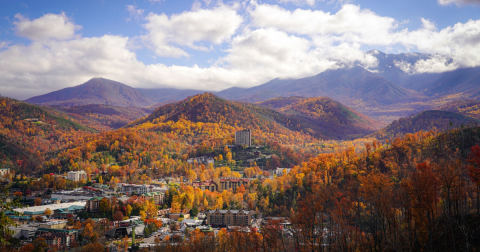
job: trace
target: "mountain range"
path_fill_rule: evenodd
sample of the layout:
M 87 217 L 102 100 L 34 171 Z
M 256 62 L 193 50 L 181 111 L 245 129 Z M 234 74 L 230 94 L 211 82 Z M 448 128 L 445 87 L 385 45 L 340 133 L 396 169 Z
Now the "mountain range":
M 354 110 L 378 121 L 389 123 L 394 120 L 416 114 L 425 110 L 435 109 L 457 99 L 466 99 L 477 100 L 480 96 L 480 68 L 464 68 L 442 73 L 432 73 L 414 74 L 404 72 L 399 62 L 414 65 L 417 61 L 429 58 L 433 55 L 416 53 L 398 54 L 386 54 L 377 50 L 373 50 L 367 53 L 378 59 L 378 65 L 374 68 L 367 69 L 357 66 L 346 68 L 328 70 L 314 76 L 298 79 L 274 79 L 261 85 L 249 88 L 232 87 L 219 92 L 211 92 L 217 96 L 229 100 L 256 103 L 265 101 L 274 98 L 295 96 L 308 98 L 313 97 L 329 97 Z M 133 88 L 122 83 L 102 78 L 93 78 L 85 83 L 27 99 L 26 102 L 42 105 L 53 105 L 65 107 L 75 107 L 93 104 L 117 107 L 131 107 L 146 108 L 151 111 L 160 106 L 181 100 L 205 92 L 200 90 L 184 90 L 172 88 L 147 89 L 139 88 Z M 140 117 L 143 113 L 135 113 Z

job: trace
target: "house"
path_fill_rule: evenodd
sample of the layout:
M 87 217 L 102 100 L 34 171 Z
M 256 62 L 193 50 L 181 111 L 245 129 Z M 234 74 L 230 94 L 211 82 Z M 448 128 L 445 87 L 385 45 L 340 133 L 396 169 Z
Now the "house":
M 278 167 L 274 170 L 273 171 L 273 175 L 276 175 L 277 177 L 279 176 L 283 176 L 284 171 L 287 175 L 290 172 L 291 168 L 278 168 Z
M 0 168 L 0 179 L 4 179 L 3 178 L 6 174 L 10 173 L 10 168 Z
M 206 212 L 207 216 L 207 223 L 212 226 L 251 226 L 252 222 L 255 211 L 241 210 L 210 210 Z

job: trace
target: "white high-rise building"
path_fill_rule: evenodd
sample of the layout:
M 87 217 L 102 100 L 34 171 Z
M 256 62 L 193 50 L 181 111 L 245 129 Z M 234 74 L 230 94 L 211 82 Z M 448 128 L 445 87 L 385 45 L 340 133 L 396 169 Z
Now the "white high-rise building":
M 70 180 L 74 181 L 87 180 L 87 174 L 86 172 L 82 170 L 83 171 L 70 171 L 68 174 L 67 178 Z

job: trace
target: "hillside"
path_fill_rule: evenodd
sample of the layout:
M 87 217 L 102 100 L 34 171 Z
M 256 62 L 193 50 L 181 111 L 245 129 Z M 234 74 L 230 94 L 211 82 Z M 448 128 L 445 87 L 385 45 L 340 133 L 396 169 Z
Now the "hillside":
M 435 109 L 446 111 L 458 113 L 466 116 L 471 117 L 478 119 L 480 119 L 480 101 L 472 100 L 465 100 L 459 99 L 438 107 Z
M 42 166 L 42 164 L 47 158 L 51 158 L 50 151 L 63 146 L 80 137 L 91 134 L 95 131 L 91 129 L 72 121 L 69 117 L 57 111 L 48 109 L 7 98 L 0 98 L 0 166 L 3 165 L 20 168 L 30 172 Z
M 431 81 L 427 82 L 423 85 L 418 87 L 425 90 L 425 94 L 431 96 L 452 95 L 456 94 L 460 94 L 464 97 L 471 98 L 478 98 L 480 95 L 480 66 L 475 68 L 463 68 L 452 71 L 441 73 L 438 77 Z
M 282 128 L 282 131 L 286 129 L 297 132 L 306 133 L 317 138 L 326 139 L 352 139 L 364 136 L 380 128 L 381 124 L 365 116 L 346 107 L 338 102 L 328 98 L 300 98 L 296 97 L 278 98 L 254 105 L 247 103 L 235 102 L 222 99 L 212 94 L 208 93 L 192 97 L 176 103 L 168 104 L 158 108 L 151 114 L 128 125 L 133 126 L 149 122 L 153 123 L 158 122 L 176 121 L 183 119 L 194 122 L 211 123 L 221 123 L 236 127 L 256 129 L 266 132 L 274 132 Z M 284 104 L 295 101 L 295 105 L 278 108 L 270 104 Z
M 446 111 L 434 110 L 430 110 L 419 113 L 418 115 L 405 118 L 401 118 L 394 121 L 386 127 L 378 131 L 370 136 L 375 137 L 378 139 L 392 139 L 408 133 L 414 133 L 420 131 L 427 131 L 434 130 L 439 132 L 456 127 L 466 126 L 472 124 L 478 123 L 479 120 L 456 113 Z
M 248 128 L 265 132 L 275 132 L 278 130 L 284 131 L 288 129 L 270 118 L 275 117 L 282 117 L 280 113 L 273 111 L 266 111 L 260 108 L 255 108 L 252 105 L 225 100 L 210 93 L 193 96 L 179 102 L 167 104 L 158 108 L 146 117 L 138 119 L 126 126 L 129 127 L 142 124 L 149 122 L 153 123 L 173 121 L 177 122 L 181 119 L 190 121 L 196 123 L 214 123 L 223 124 L 235 127 Z M 288 121 L 283 115 L 283 120 Z M 266 116 L 268 113 L 268 119 Z
M 43 95 L 30 98 L 24 101 L 30 103 L 44 105 L 55 105 L 67 107 L 80 106 L 91 104 L 99 104 L 113 106 L 126 107 L 130 106 L 143 107 L 149 106 L 156 103 L 135 89 L 119 82 L 114 81 L 102 78 L 93 78 L 85 83 L 77 86 L 66 88 Z
M 141 108 L 131 106 L 129 107 L 119 107 L 94 104 L 89 104 L 89 105 L 70 107 L 55 106 L 52 108 L 63 112 L 83 125 L 86 125 L 99 131 L 106 131 L 120 128 L 133 121 L 136 119 L 146 116 L 153 111 L 153 109 Z
M 362 137 L 375 131 L 381 128 L 383 124 L 353 110 L 334 100 L 327 97 L 306 98 L 300 97 L 278 97 L 259 103 L 260 106 L 275 110 L 290 117 L 301 117 L 309 125 L 314 125 L 313 129 L 336 139 L 350 139 Z

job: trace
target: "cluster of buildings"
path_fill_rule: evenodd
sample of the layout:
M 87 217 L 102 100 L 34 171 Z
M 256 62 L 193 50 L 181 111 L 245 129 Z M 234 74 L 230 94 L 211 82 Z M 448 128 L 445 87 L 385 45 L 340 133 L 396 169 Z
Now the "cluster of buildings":
M 187 159 L 187 163 L 192 164 L 196 163 L 199 164 L 206 164 L 204 165 L 213 164 L 215 161 L 214 157 L 202 156 L 200 157 L 191 158 Z
M 249 183 L 253 179 L 246 178 L 224 177 L 220 178 L 218 178 L 211 180 L 206 180 L 202 182 L 200 181 L 194 182 L 193 181 L 192 186 L 196 188 L 200 188 L 201 190 L 205 190 L 207 189 L 212 192 L 216 191 L 217 192 L 222 192 L 225 190 L 232 189 L 234 193 L 240 186 L 244 185 L 245 188 L 247 188 Z

